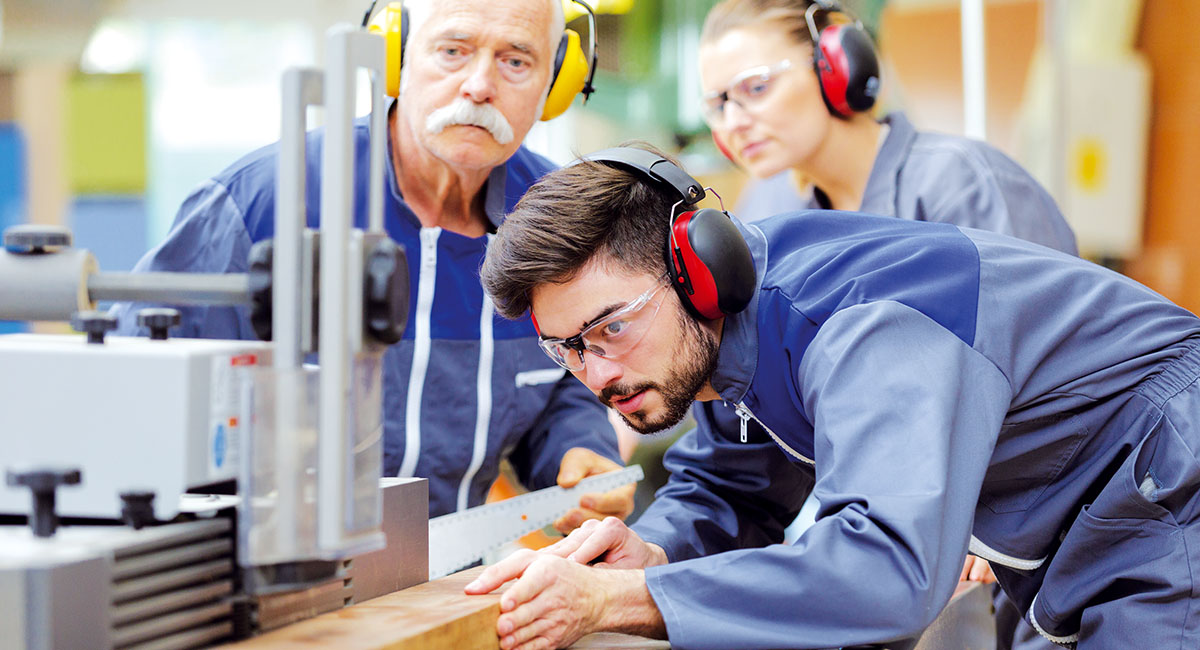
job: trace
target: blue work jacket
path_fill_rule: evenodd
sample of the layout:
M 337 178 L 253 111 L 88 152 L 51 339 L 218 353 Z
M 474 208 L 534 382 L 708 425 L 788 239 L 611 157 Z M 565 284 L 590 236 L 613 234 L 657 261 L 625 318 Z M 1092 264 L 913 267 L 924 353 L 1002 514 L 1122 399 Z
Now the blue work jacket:
M 860 212 L 919 221 L 950 223 L 1009 235 L 1077 255 L 1075 236 L 1051 196 L 1027 171 L 989 143 L 964 137 L 916 130 L 902 112 L 893 112 L 880 121 L 888 130 L 880 145 L 864 191 Z M 801 197 L 786 172 L 770 178 L 750 183 L 741 195 L 735 214 L 744 221 L 755 221 L 786 212 L 830 208 L 830 203 L 818 187 Z
M 1200 422 L 1200 320 L 1130 279 L 1066 254 L 986 231 L 847 213 L 813 211 L 742 225 L 759 273 L 755 297 L 746 311 L 726 318 L 713 386 L 743 421 L 762 425 L 745 433 L 706 429 L 683 439 L 666 456 L 671 479 L 633 528 L 645 539 L 664 547 L 671 563 L 645 570 L 647 585 L 664 619 L 673 648 L 828 648 L 911 637 L 928 625 L 950 599 L 968 549 L 991 562 L 1006 590 L 1046 635 L 1064 643 L 1077 639 L 1083 619 L 1101 639 L 1130 638 L 1134 648 L 1143 629 L 1106 629 L 1083 614 L 1111 596 L 1151 585 L 1161 601 L 1145 621 L 1160 621 L 1169 609 L 1187 617 L 1198 545 L 1200 433 L 1191 422 Z M 792 545 L 775 544 L 810 488 L 820 505 L 815 523 Z M 1128 540 L 1130 521 L 1144 538 Z
M 572 447 L 587 447 L 619 463 L 615 435 L 604 410 L 591 393 L 541 352 L 529 316 L 511 322 L 497 315 L 477 276 L 490 236 L 472 238 L 438 228 L 423 227 L 401 196 L 395 177 L 396 160 L 389 137 L 384 206 L 386 232 L 406 249 L 411 281 L 409 317 L 403 340 L 386 350 L 383 369 L 384 475 L 428 477 L 431 517 L 482 504 L 504 458 L 509 458 L 521 481 L 533 489 L 554 485 L 562 455 Z M 276 144 L 254 151 L 196 189 L 183 203 L 168 237 L 138 263 L 134 271 L 168 271 L 222 273 L 246 272 L 250 245 L 273 235 L 278 148 Z M 496 226 L 532 183 L 553 167 L 548 161 L 522 147 L 505 164 L 494 168 L 485 186 L 485 212 Z M 183 325 L 175 332 L 184 337 L 255 339 L 245 308 L 223 307 L 185 307 Z M 318 228 L 323 130 L 310 131 L 306 144 L 306 199 L 308 227 Z M 366 119 L 359 119 L 354 132 L 356 171 L 368 169 L 368 129 Z M 368 175 L 357 172 L 354 185 L 356 227 L 365 227 Z M 117 304 L 120 334 L 138 333 L 134 313 L 146 304 Z

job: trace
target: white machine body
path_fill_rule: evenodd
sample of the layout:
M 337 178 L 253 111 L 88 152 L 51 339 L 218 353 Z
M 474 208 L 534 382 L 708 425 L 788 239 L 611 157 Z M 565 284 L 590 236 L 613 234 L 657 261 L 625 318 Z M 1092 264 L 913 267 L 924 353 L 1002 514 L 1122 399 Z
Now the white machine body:
M 153 340 L 109 335 L 101 344 L 89 344 L 83 336 L 18 334 L 0 336 L 0 436 L 4 469 L 38 466 L 77 467 L 82 470 L 82 486 L 65 486 L 58 491 L 57 511 L 60 516 L 120 518 L 122 503 L 118 493 L 134 490 L 155 492 L 155 517 L 168 520 L 180 510 L 180 496 L 187 490 L 238 478 L 239 437 L 245 426 L 241 419 L 249 392 L 241 369 L 271 365 L 271 345 L 259 342 L 186 339 Z M 0 485 L 0 513 L 29 514 L 32 498 L 26 488 Z

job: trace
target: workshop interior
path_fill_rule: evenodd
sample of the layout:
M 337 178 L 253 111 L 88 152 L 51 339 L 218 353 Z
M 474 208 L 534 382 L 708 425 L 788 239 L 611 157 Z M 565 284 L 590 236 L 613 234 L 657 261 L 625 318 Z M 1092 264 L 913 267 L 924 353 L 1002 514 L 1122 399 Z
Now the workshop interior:
M 0 465 L 0 647 L 27 650 L 59 648 L 190 648 L 245 643 L 336 612 L 360 612 L 375 599 L 415 589 L 518 548 L 557 539 L 551 524 L 586 494 L 639 481 L 637 511 L 651 503 L 671 434 L 635 443 L 622 474 L 593 476 L 573 489 L 525 490 L 507 469 L 488 503 L 430 518 L 430 476 L 383 476 L 386 352 L 412 332 L 420 291 L 409 269 L 421 252 L 392 241 L 385 227 L 388 110 L 401 74 L 387 61 L 400 29 L 367 19 L 389 4 L 344 0 L 0 0 Z M 877 45 L 880 86 L 871 113 L 903 112 L 916 128 L 986 141 L 1024 167 L 1049 193 L 1072 228 L 1080 256 L 1129 276 L 1193 313 L 1200 309 L 1200 228 L 1195 227 L 1193 155 L 1200 147 L 1200 4 L 1191 0 L 843 0 L 842 4 Z M 718 0 L 564 0 L 562 9 L 587 79 L 565 97 L 560 116 L 533 124 L 523 145 L 556 165 L 623 142 L 644 141 L 672 154 L 731 210 L 763 187 L 725 153 L 707 122 L 697 61 L 705 17 Z M 135 270 L 136 263 L 170 234 L 177 213 L 194 189 L 251 151 L 278 142 L 272 237 L 249 246 L 245 272 L 221 274 Z M 991 599 L 980 590 L 951 604 L 916 648 L 996 647 L 989 621 Z M 177 336 L 181 307 L 234 307 L 247 310 L 256 340 Z M 125 313 L 145 335 L 119 336 L 115 303 L 155 304 Z M 365 213 L 351 195 L 361 174 L 370 175 Z M 325 133 L 320 155 L 307 150 L 311 129 Z M 366 124 L 368 156 L 351 149 Z M 361 647 L 476 647 L 462 640 L 448 644 Z M 319 197 L 305 190 L 319 177 Z M 319 228 L 303 218 L 319 212 Z

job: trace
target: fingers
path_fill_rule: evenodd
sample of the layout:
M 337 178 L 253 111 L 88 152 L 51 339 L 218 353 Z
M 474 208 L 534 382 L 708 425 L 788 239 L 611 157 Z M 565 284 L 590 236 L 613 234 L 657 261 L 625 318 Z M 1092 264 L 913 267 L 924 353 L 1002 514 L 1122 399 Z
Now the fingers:
M 568 560 L 584 564 L 603 556 L 610 550 L 617 548 L 625 538 L 624 532 L 628 530 L 622 522 L 614 517 L 609 517 L 598 523 L 593 531 L 580 544 L 578 548 L 566 556 Z
M 560 469 L 557 479 L 557 485 L 566 488 L 572 487 L 584 478 L 590 475 L 603 473 L 622 468 L 618 464 L 589 449 L 581 447 L 569 449 L 564 455 L 560 463 Z
M 610 516 L 614 516 L 623 519 L 633 512 L 636 487 L 633 483 L 602 493 L 584 494 L 580 501 L 580 507 Z
M 581 508 L 573 508 L 553 523 L 553 528 L 564 535 L 568 535 L 588 521 L 600 519 L 604 517 L 598 513 Z
M 464 587 L 464 593 L 476 595 L 489 593 L 510 580 L 521 576 L 528 567 L 538 558 L 538 554 L 532 550 L 522 549 L 484 570 L 476 579 Z
M 520 578 L 507 589 L 500 598 L 500 613 L 509 615 L 502 617 L 512 626 L 509 631 L 527 625 L 540 615 L 539 607 L 520 607 L 538 596 L 555 578 L 555 570 L 551 568 L 557 563 L 561 566 L 564 561 L 560 558 L 534 553 L 534 560 Z M 500 623 L 498 620 L 498 632 Z
M 569 532 L 566 537 L 541 550 L 548 553 L 562 557 L 565 557 L 578 548 L 585 538 L 591 534 L 591 533 L 600 522 L 596 519 L 589 519 L 581 523 L 578 528 Z
M 559 532 L 566 535 L 589 520 L 601 520 L 607 517 L 612 516 L 624 519 L 632 513 L 634 506 L 635 485 L 631 484 L 603 493 L 591 493 L 581 496 L 580 507 L 572 509 L 554 522 L 553 526 Z
M 974 559 L 973 556 L 968 555 L 965 560 L 963 567 L 960 573 L 959 582 L 961 582 L 968 579 L 970 570 L 972 568 Z
M 556 625 L 555 621 L 548 619 L 538 619 L 529 624 L 514 628 L 513 620 L 506 615 L 498 621 L 497 628 L 500 638 L 500 647 L 506 650 L 516 648 L 525 648 L 553 647 L 551 640 L 547 637 L 547 633 L 551 632 Z M 510 630 L 503 633 L 502 630 Z

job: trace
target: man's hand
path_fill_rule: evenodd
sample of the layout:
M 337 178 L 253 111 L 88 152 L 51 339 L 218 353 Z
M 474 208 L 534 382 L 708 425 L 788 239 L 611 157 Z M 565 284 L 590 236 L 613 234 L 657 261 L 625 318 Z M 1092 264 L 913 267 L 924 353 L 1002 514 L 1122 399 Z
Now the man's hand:
M 668 561 L 665 552 L 660 546 L 646 542 L 617 518 L 609 517 L 602 521 L 590 520 L 585 522 L 567 537 L 543 549 L 542 552 L 559 556 L 581 564 L 591 564 L 599 568 L 626 569 L 639 569 L 664 564 Z
M 996 578 L 990 567 L 989 563 L 985 560 L 976 556 L 967 554 L 963 569 L 960 575 L 960 582 L 965 581 L 982 582 L 980 583 L 988 584 L 996 582 Z
M 665 638 L 665 626 L 645 584 L 644 574 L 640 571 L 597 570 L 549 553 L 522 550 L 489 567 L 464 589 L 467 594 L 487 594 L 513 578 L 519 578 L 501 597 L 497 633 L 503 650 L 546 650 L 568 646 L 589 633 L 608 630 Z
M 588 520 L 596 520 L 611 516 L 623 519 L 633 512 L 635 485 L 631 484 L 603 493 L 591 493 L 581 496 L 580 507 L 572 509 L 554 523 L 554 528 L 563 534 L 567 534 Z M 581 447 L 576 447 L 569 450 L 563 455 L 557 480 L 558 485 L 565 488 L 573 487 L 585 477 L 621 469 L 621 466 L 589 449 Z

